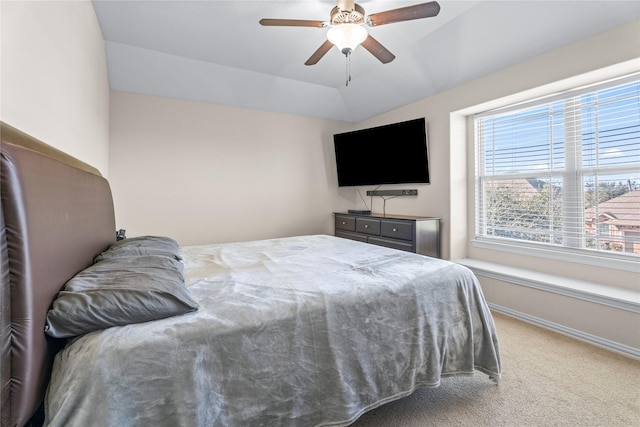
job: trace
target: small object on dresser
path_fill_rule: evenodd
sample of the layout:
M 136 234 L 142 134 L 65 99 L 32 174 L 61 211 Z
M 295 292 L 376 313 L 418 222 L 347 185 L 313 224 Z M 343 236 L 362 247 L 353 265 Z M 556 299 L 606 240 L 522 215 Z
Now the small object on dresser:
M 367 215 L 371 215 L 371 210 L 348 210 L 348 214 Z

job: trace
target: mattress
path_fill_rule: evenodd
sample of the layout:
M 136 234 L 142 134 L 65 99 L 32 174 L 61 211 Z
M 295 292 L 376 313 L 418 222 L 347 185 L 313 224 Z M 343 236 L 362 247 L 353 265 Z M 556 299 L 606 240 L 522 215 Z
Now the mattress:
M 156 321 L 109 328 L 74 338 L 56 357 L 46 400 L 46 424 L 53 426 L 330 426 L 348 425 L 366 411 L 411 393 L 418 387 L 437 387 L 444 376 L 472 376 L 477 370 L 497 382 L 501 374 L 498 340 L 493 320 L 477 280 L 469 269 L 448 261 L 325 235 L 315 235 L 256 241 L 183 247 L 180 251 L 184 261 L 185 283 L 200 308 L 195 312 Z

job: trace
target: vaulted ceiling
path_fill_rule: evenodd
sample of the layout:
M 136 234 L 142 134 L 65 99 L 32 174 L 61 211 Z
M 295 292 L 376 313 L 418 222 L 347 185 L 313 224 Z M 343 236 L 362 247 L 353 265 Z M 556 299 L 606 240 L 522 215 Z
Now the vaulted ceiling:
M 259 24 L 261 18 L 305 19 L 328 21 L 330 11 L 336 4 L 334 0 L 276 1 L 248 1 L 94 0 L 93 4 L 105 40 L 110 86 L 115 90 L 323 118 L 357 122 L 421 99 L 553 49 L 640 18 L 640 2 L 636 0 L 606 1 L 439 0 L 441 11 L 434 17 L 367 28 L 370 34 L 396 56 L 394 61 L 384 65 L 361 46 L 351 56 L 351 82 L 346 86 L 346 57 L 334 47 L 315 65 L 306 67 L 305 62 L 326 39 L 327 28 L 289 27 L 266 27 Z M 370 14 L 425 2 L 425 0 L 404 1 L 360 0 L 359 4 Z

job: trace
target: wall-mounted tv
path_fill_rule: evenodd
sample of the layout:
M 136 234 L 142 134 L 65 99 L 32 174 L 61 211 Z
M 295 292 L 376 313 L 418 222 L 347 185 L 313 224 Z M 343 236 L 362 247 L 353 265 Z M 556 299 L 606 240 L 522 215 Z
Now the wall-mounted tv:
M 415 183 L 430 183 L 429 173 L 426 122 L 424 118 L 416 119 L 367 129 L 337 134 L 333 135 L 336 158 L 338 181 L 339 187 L 352 186 Z

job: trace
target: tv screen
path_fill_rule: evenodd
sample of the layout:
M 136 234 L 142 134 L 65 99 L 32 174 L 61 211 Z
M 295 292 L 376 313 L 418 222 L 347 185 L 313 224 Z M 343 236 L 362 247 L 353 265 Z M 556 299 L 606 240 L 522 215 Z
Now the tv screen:
M 429 175 L 426 126 L 425 119 L 423 118 L 403 122 L 334 135 L 338 183 L 339 187 L 350 186 L 414 183 L 429 183 Z

